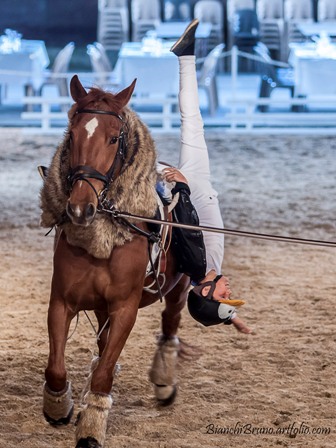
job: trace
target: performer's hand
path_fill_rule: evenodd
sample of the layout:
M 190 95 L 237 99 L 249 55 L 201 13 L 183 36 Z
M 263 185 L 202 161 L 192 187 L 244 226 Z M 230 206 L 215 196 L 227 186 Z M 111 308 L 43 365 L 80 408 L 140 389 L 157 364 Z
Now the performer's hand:
M 163 175 L 166 181 L 167 180 L 169 182 L 182 182 L 186 184 L 188 184 L 188 182 L 184 175 L 176 168 L 172 167 L 168 167 L 170 168 L 165 168 L 163 171 Z
M 231 319 L 232 324 L 233 324 L 238 331 L 245 334 L 252 334 L 253 332 L 237 315 Z

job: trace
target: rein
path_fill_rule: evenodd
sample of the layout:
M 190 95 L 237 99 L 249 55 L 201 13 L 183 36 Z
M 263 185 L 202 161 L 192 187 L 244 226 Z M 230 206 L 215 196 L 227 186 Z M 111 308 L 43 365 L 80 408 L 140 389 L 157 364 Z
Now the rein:
M 78 109 L 76 114 L 80 114 L 84 113 L 89 114 L 111 115 L 119 119 L 123 124 L 119 135 L 117 138 L 119 142 L 117 153 L 111 165 L 106 174 L 101 173 L 90 166 L 84 165 L 79 165 L 74 168 L 70 168 L 67 178 L 70 188 L 70 190 L 77 181 L 84 181 L 88 183 L 93 190 L 98 200 L 98 208 L 102 208 L 106 200 L 106 196 L 110 186 L 114 179 L 123 171 L 127 151 L 127 147 L 124 129 L 125 122 L 122 116 L 112 111 L 108 111 L 91 109 Z M 103 188 L 99 193 L 94 187 L 89 179 L 95 179 L 101 181 L 103 184 Z

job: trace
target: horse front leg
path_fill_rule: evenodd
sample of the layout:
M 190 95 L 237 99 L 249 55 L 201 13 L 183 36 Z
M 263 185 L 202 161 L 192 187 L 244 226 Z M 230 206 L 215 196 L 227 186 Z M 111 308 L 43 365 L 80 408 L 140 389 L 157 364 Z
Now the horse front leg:
M 98 355 L 92 357 L 90 372 L 87 378 L 86 383 L 81 396 L 81 401 L 83 402 L 85 395 L 90 389 L 93 371 L 95 370 L 98 365 L 101 356 L 107 343 L 107 340 L 109 332 L 110 325 L 108 311 L 102 311 L 94 310 L 97 319 L 98 325 L 97 337 Z M 115 372 L 116 374 L 118 371 L 118 366 L 116 363 Z
M 66 341 L 71 320 L 75 316 L 66 307 L 63 300 L 51 298 L 48 313 L 49 351 L 48 365 L 45 371 L 45 381 L 43 393 L 43 412 L 46 419 L 51 425 L 57 425 L 68 424 L 72 415 L 74 406 L 72 398 L 71 384 L 67 379 L 64 356 Z
M 189 278 L 183 276 L 174 288 L 170 292 L 165 295 L 165 308 L 162 314 L 162 333 L 158 340 L 157 347 L 149 374 L 150 381 L 154 384 L 154 392 L 159 404 L 166 406 L 171 404 L 175 400 L 177 389 L 177 384 L 176 371 L 178 356 L 180 349 L 180 342 L 177 333 L 181 317 L 181 313 L 185 305 L 186 301 L 188 288 L 190 283 Z
M 113 403 L 111 392 L 114 374 L 114 369 L 120 354 L 134 325 L 137 314 L 140 292 L 136 297 L 120 304 L 114 302 L 109 312 L 110 323 L 110 327 L 105 346 L 102 352 L 97 365 L 92 373 L 91 384 L 91 388 L 86 394 L 84 398 L 84 408 L 80 413 L 77 420 L 76 437 L 77 444 L 75 448 L 99 448 L 103 447 L 106 434 L 108 415 Z
M 97 342 L 98 348 L 98 356 L 93 358 L 91 366 L 91 373 L 94 371 L 98 364 L 100 357 L 101 357 L 107 342 L 110 326 L 110 324 L 108 312 L 94 311 L 98 322 Z M 118 374 L 120 367 L 117 362 L 115 366 L 114 374 Z M 92 376 L 91 374 L 89 383 L 90 385 Z

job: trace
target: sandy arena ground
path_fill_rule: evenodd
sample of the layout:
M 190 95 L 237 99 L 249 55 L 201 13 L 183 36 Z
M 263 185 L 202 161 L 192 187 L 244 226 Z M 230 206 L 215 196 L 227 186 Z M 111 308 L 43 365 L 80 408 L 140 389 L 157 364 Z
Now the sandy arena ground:
M 239 314 L 255 330 L 253 335 L 241 335 L 231 327 L 218 326 L 206 329 L 197 324 L 184 310 L 180 336 L 203 351 L 198 359 L 182 362 L 179 372 L 179 388 L 176 404 L 163 410 L 156 406 L 148 378 L 148 371 L 155 348 L 155 337 L 160 327 L 161 303 L 140 311 L 136 325 L 120 358 L 121 370 L 115 381 L 113 392 L 114 404 L 110 414 L 106 444 L 108 448 L 208 448 L 218 447 L 261 448 L 283 447 L 334 448 L 336 444 L 335 321 L 336 248 L 292 244 L 226 236 L 223 270 L 230 279 L 234 296 L 248 301 Z M 0 156 L 1 163 L 0 228 L 1 267 L 0 278 L 1 313 L 0 322 L 1 351 L 0 370 L 0 446 L 8 448 L 74 448 L 74 426 L 53 429 L 44 421 L 41 410 L 43 377 L 48 351 L 46 320 L 52 265 L 52 236 L 44 237 L 45 231 L 39 227 L 38 193 L 42 183 L 35 168 L 39 164 L 48 164 L 60 137 L 22 136 L 15 132 L 2 133 Z M 335 241 L 336 195 L 335 167 L 336 137 L 310 136 L 230 136 L 211 131 L 207 133 L 214 183 L 219 192 L 226 227 L 236 229 L 323 240 Z M 75 415 L 95 344 L 94 334 L 85 316 L 81 314 L 78 327 L 67 346 L 66 359 L 76 401 Z M 156 136 L 161 160 L 176 163 L 178 150 L 178 136 Z

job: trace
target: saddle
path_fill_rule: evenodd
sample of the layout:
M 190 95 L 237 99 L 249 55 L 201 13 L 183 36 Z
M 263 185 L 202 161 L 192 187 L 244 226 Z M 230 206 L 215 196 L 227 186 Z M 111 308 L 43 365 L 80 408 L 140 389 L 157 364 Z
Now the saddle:
M 172 241 L 172 226 L 164 225 L 157 225 L 158 233 L 160 237 L 160 241 L 152 244 L 150 257 L 152 257 L 147 266 L 144 290 L 153 293 L 157 292 L 157 288 L 155 276 L 162 279 L 162 285 L 160 281 L 160 288 L 165 284 L 165 275 L 167 264 L 167 254 Z M 166 221 L 171 222 L 173 221 L 173 214 L 172 212 L 176 205 L 179 199 L 179 194 L 177 193 L 169 204 L 167 204 L 166 200 L 157 192 L 158 209 L 155 218 Z

